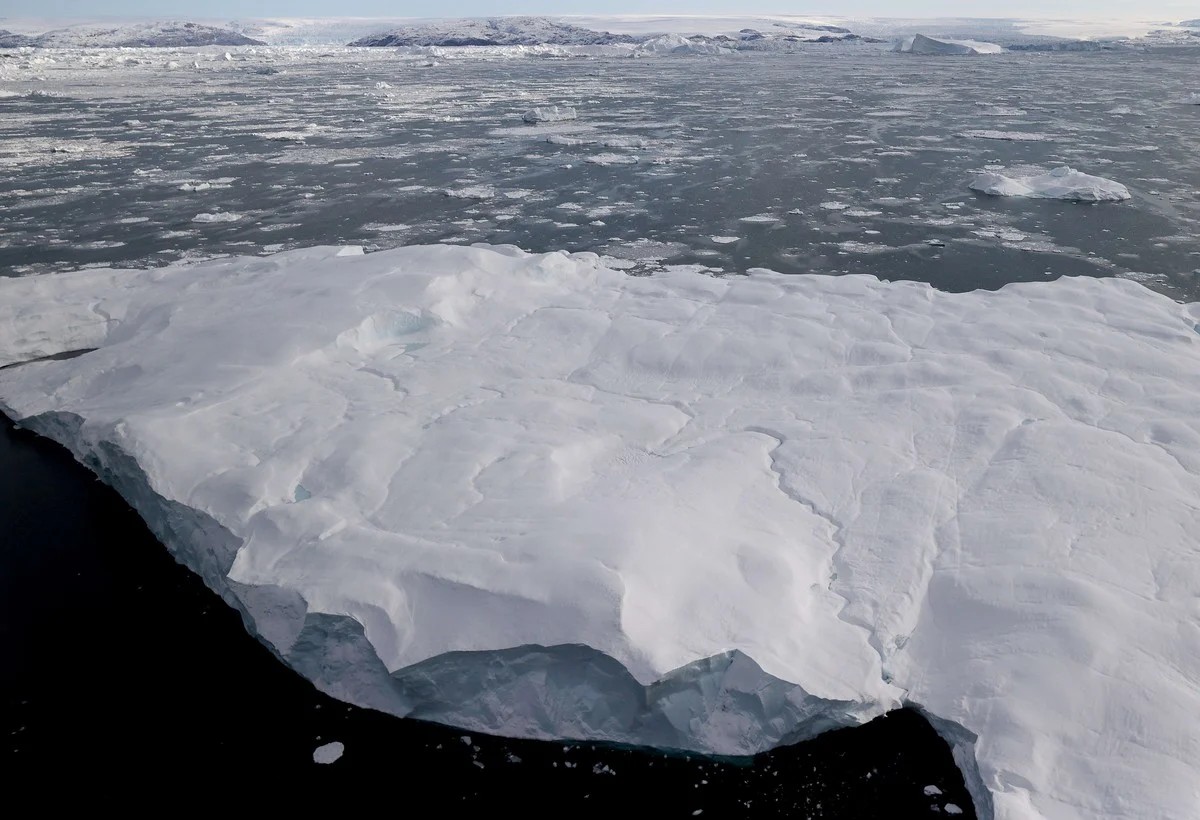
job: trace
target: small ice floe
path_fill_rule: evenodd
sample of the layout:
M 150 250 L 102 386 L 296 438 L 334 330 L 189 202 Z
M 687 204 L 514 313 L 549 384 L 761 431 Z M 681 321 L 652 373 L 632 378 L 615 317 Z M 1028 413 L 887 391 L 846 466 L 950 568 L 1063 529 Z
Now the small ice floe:
M 272 132 L 262 132 L 254 134 L 254 136 L 270 141 L 283 142 L 304 143 L 311 133 L 299 131 L 285 130 Z
M 241 214 L 229 212 L 206 213 L 197 214 L 191 221 L 201 223 L 218 223 L 235 222 L 242 218 Z
M 344 752 L 344 744 L 340 742 L 332 742 L 320 746 L 315 749 L 313 753 L 313 759 L 316 764 L 328 765 L 334 763 L 341 758 Z
M 1120 201 L 1131 199 L 1131 194 L 1124 185 L 1105 178 L 1086 174 L 1066 166 L 1061 166 L 1048 172 L 1008 176 L 998 172 L 989 172 L 977 175 L 970 185 L 971 189 L 987 195 L 1048 199 L 1085 202 Z
M 550 144 L 572 147 L 589 144 L 589 141 L 580 138 L 567 136 L 559 134 L 551 134 L 547 136 L 545 141 Z
M 741 237 L 733 236 L 711 236 L 710 239 L 713 243 L 721 245 L 733 244 L 739 241 Z
M 1189 97 L 1185 98 L 1183 102 L 1186 104 L 1196 105 L 1200 105 L 1200 93 L 1192 93 Z
M 522 117 L 523 121 L 527 123 L 562 122 L 577 119 L 578 114 L 575 108 L 566 106 L 547 106 L 545 107 L 536 107 L 525 112 Z
M 610 153 L 602 153 L 586 158 L 585 162 L 596 165 L 606 166 L 636 164 L 640 161 L 638 155 Z
M 375 82 L 374 89 L 384 90 L 393 88 L 392 85 L 384 81 Z
M 839 103 L 853 103 L 852 99 L 848 97 L 839 95 L 834 95 L 826 98 L 826 101 L 830 102 Z
M 780 221 L 779 217 L 769 214 L 759 214 L 739 218 L 739 221 L 743 223 L 758 224 L 772 224 Z
M 1054 141 L 1057 137 L 1040 133 L 983 129 L 972 129 L 959 132 L 960 137 L 968 138 L 1006 141 L 1029 142 Z
M 851 206 L 845 203 L 834 201 L 828 201 L 820 203 L 820 208 L 831 211 L 844 211 L 850 208 Z
M 459 188 L 443 190 L 444 195 L 452 198 L 471 199 L 476 199 L 481 200 L 494 198 L 497 192 L 494 186 L 488 185 L 470 185 Z
M 935 785 L 926 785 L 923 790 L 924 795 L 929 796 L 938 796 L 942 794 L 942 790 Z
M 963 814 L 963 810 L 957 805 L 953 803 L 947 803 L 943 808 L 944 812 L 949 815 L 959 815 Z

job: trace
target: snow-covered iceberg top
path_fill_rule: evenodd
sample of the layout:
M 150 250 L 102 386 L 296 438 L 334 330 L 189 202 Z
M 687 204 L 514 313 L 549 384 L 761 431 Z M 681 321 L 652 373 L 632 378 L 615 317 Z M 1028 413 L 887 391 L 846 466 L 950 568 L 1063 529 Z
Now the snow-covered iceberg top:
M 919 34 L 897 41 L 894 50 L 898 52 L 925 55 L 973 55 L 998 54 L 1004 51 L 1003 47 L 998 44 L 973 40 L 956 40 L 930 37 Z
M 987 172 L 977 175 L 970 184 L 971 189 L 987 195 L 1048 199 L 1087 202 L 1120 201 L 1131 199 L 1131 194 L 1123 184 L 1101 177 L 1080 172 L 1067 166 L 1060 166 L 1048 172 L 1015 173 L 1010 176 L 996 172 Z
M 374 708 L 512 735 L 604 738 L 729 753 L 749 752 L 871 716 L 904 701 L 922 706 L 954 748 L 983 818 L 1182 818 L 1194 812 L 1200 787 L 1200 504 L 1200 305 L 1179 305 L 1128 280 L 1077 278 L 958 295 L 861 276 L 628 276 L 603 268 L 595 255 L 529 255 L 510 248 L 429 246 L 362 255 L 330 248 L 183 267 L 0 279 L 0 354 L 8 363 L 78 348 L 99 348 L 74 359 L 0 369 L 0 408 L 23 424 L 57 439 L 128 497 L 167 545 L 245 614 L 249 627 L 291 665 L 331 693 Z

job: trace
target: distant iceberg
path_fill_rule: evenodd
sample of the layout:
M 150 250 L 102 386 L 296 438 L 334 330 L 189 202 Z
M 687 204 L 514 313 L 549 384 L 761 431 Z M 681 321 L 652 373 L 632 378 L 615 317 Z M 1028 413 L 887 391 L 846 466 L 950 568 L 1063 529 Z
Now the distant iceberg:
M 922 55 L 978 55 L 1003 53 L 1004 48 L 997 44 L 972 40 L 956 40 L 932 38 L 920 33 L 897 42 L 894 51 Z
M 1062 200 L 1085 202 L 1122 201 L 1132 198 L 1129 190 L 1122 184 L 1102 177 L 1085 174 L 1067 166 L 1061 166 L 1045 173 L 1021 174 L 1010 176 L 995 172 L 989 172 L 978 175 L 970 184 L 971 189 L 987 195 Z

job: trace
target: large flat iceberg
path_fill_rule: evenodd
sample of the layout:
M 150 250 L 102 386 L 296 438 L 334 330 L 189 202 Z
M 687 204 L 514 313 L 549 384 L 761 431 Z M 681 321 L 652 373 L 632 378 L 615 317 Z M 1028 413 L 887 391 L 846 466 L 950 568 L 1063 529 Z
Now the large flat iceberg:
M 1002 53 L 1004 49 L 998 44 L 973 40 L 957 40 L 941 38 L 935 38 L 919 34 L 899 40 L 893 49 L 898 52 L 930 56 L 970 56 Z
M 973 190 L 987 195 L 1087 202 L 1121 201 L 1131 199 L 1130 191 L 1122 184 L 1109 179 L 1080 172 L 1067 166 L 1060 166 L 1048 172 L 1009 173 L 988 172 L 977 175 L 969 186 Z
M 0 410 L 67 447 L 132 502 L 167 546 L 243 613 L 249 630 L 325 691 L 366 706 L 509 735 L 606 739 L 723 753 L 749 753 L 911 703 L 920 706 L 952 745 L 983 818 L 1182 818 L 1200 806 L 1200 305 L 1180 305 L 1129 280 L 1077 278 L 958 295 L 861 276 L 624 276 L 589 254 L 529 255 L 511 248 L 428 246 L 363 255 L 335 247 L 145 271 L 92 271 L 0 280 L 0 355 L 9 363 L 94 347 L 77 358 L 0 369 Z

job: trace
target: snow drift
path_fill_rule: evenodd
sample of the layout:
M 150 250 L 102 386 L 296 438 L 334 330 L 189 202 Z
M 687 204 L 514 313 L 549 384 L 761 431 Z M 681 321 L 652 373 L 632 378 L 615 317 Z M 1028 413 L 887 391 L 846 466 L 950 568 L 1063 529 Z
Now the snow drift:
M 1064 200 L 1086 202 L 1121 201 L 1131 199 L 1131 194 L 1124 185 L 1102 177 L 1085 174 L 1067 166 L 1061 166 L 1048 172 L 1016 173 L 1010 176 L 995 172 L 989 172 L 978 175 L 970 184 L 971 189 L 986 195 Z
M 324 691 L 362 705 L 491 732 L 534 737 L 600 738 L 722 753 L 748 753 L 873 716 L 904 702 L 919 705 L 954 748 L 983 818 L 1179 818 L 1200 803 L 1200 632 L 1195 619 L 1200 553 L 1200 305 L 1183 306 L 1127 280 L 1068 279 L 958 295 L 861 276 L 627 276 L 604 268 L 593 254 L 531 256 L 511 248 L 430 246 L 364 255 L 324 248 L 186 267 L 0 279 L 0 357 L 11 363 L 77 348 L 99 348 L 78 358 L 0 369 L 0 408 L 26 426 L 59 441 L 130 500 L 169 548 L 243 613 L 249 630 Z

